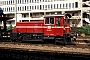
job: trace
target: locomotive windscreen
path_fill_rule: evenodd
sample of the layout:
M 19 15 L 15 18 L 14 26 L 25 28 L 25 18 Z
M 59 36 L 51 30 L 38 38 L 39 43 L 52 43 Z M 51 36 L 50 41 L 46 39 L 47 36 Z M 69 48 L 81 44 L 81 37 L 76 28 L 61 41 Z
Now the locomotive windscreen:
M 56 18 L 56 26 L 60 26 L 60 18 Z
M 45 24 L 54 24 L 54 18 L 52 17 L 49 17 L 45 18 Z

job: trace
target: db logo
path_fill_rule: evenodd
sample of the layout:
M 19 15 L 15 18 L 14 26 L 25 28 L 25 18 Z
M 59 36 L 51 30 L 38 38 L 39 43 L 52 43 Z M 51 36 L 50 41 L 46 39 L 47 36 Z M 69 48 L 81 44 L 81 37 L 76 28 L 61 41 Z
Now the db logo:
M 51 26 L 48 26 L 48 29 L 51 29 Z

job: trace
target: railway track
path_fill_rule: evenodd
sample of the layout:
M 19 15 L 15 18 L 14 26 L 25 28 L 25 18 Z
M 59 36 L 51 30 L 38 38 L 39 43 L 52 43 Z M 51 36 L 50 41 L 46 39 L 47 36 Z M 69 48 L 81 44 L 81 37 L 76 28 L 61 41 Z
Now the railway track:
M 61 47 L 74 48 L 83 48 L 81 49 L 89 48 L 90 50 L 90 39 L 88 37 L 87 39 L 83 38 L 77 38 L 76 41 L 75 45 L 63 45 L 57 44 L 59 45 L 52 44 L 48 44 L 44 43 L 46 44 L 39 43 L 41 44 L 37 43 L 39 44 L 36 43 L 32 44 L 34 43 L 25 42 L 27 43 L 23 42 L 25 43 L 21 42 L 23 43 L 17 42 L 0 42 L 0 47 L 9 47 L 7 46 L 11 47 L 9 46 L 13 47 L 20 46 L 24 46 L 25 48 L 28 46 L 33 46 L 37 47 L 35 46 L 44 47 L 42 46 L 51 47 L 59 47 L 63 48 Z M 26 46 L 26 47 L 25 47 L 25 46 Z
M 59 45 L 51 44 L 45 44 L 37 43 L 39 44 L 35 43 L 25 43 L 13 42 L 0 42 L 0 45 L 4 45 L 9 46 L 7 45 L 16 46 L 37 46 L 44 47 L 42 46 L 53 47 L 66 47 L 71 48 L 69 47 L 78 48 L 82 48 L 82 49 L 86 48 L 90 48 L 90 47 L 87 43 L 87 45 L 82 43 L 78 43 L 75 45 L 63 45 L 57 44 Z
M 86 40 L 85 38 L 78 38 L 76 39 L 76 42 L 74 42 L 75 45 L 73 45 L 71 44 L 71 45 L 69 45 L 69 46 L 79 46 L 79 45 L 82 46 L 83 45 L 83 46 L 86 46 L 87 45 L 90 46 L 90 39 L 88 38 Z M 9 44 L 10 43 L 10 44 L 18 44 L 18 45 L 22 45 L 22 44 L 28 45 L 29 44 L 37 45 L 37 43 L 34 43 L 34 44 L 30 42 L 27 42 L 25 43 L 25 42 L 24 43 L 23 42 L 20 43 L 20 42 L 0 42 L 0 44 Z M 51 46 L 58 46 L 58 45 L 53 44 L 53 43 L 51 44 L 51 43 L 45 43 L 43 44 L 41 43 L 39 45 L 49 45 L 49 46 L 51 45 Z M 59 46 L 60 46 L 60 45 Z M 67 45 L 68 46 L 68 45 Z
M 51 52 L 64 53 L 77 54 L 90 54 L 90 46 L 87 46 L 83 45 L 85 46 L 79 45 L 67 45 L 65 46 L 61 45 L 47 44 L 38 44 L 24 43 L 10 42 L 0 42 L 0 49 L 9 49 L 13 50 L 11 49 L 20 50 L 33 51 L 38 51 L 42 52 L 40 51 L 45 52 Z

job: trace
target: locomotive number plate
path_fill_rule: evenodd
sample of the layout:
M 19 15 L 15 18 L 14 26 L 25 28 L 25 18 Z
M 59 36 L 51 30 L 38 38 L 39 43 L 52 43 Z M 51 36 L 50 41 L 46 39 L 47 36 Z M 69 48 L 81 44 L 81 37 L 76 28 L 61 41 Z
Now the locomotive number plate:
M 51 29 L 51 26 L 48 26 L 48 29 Z

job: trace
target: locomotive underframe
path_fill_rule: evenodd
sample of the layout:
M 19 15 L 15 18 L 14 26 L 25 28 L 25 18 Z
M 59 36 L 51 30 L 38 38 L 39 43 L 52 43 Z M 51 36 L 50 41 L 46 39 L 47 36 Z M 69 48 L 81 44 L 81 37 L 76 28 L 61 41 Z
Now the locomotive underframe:
M 58 42 L 63 44 L 64 42 L 65 44 L 69 43 L 76 42 L 71 40 L 72 36 L 71 38 L 70 34 L 65 34 L 62 36 L 44 36 L 44 34 L 42 33 L 12 33 L 11 36 L 12 37 L 11 40 L 14 41 L 21 41 L 19 42 L 26 41 L 34 41 L 47 42 L 52 42 L 56 44 Z

